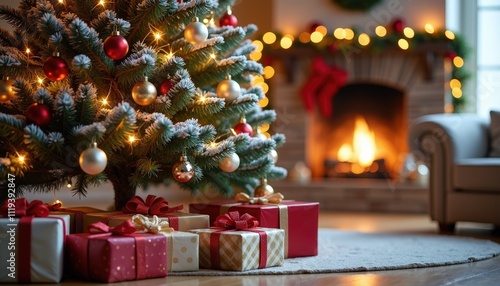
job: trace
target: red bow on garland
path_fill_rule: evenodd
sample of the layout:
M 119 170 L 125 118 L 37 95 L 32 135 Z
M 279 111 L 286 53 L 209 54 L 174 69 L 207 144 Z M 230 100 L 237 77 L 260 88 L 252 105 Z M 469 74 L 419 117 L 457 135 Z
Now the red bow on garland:
M 145 202 L 140 196 L 135 196 L 127 202 L 123 210 L 124 213 L 128 213 L 148 215 L 154 215 L 161 216 L 167 213 L 171 212 L 175 212 L 184 209 L 182 204 L 178 206 L 174 207 L 169 207 L 168 202 L 164 198 L 151 195 L 147 195 Z
M 49 215 L 50 211 L 48 207 L 40 200 L 34 200 L 30 203 L 24 198 L 17 198 L 13 203 L 11 199 L 6 200 L 0 209 L 0 215 L 4 217 L 22 217 L 26 216 L 45 217 Z
M 313 112 L 316 104 L 317 104 L 322 115 L 326 117 L 331 117 L 333 113 L 333 98 L 341 87 L 346 84 L 348 77 L 347 72 L 335 66 L 331 66 L 321 57 L 316 57 L 311 64 L 311 69 L 312 71 L 308 79 L 301 90 L 302 101 L 307 112 Z
M 126 221 L 114 227 L 111 227 L 102 222 L 99 222 L 93 223 L 88 226 L 87 231 L 91 234 L 111 234 L 124 236 L 122 235 L 128 235 L 133 233 L 136 232 L 136 228 L 134 224 L 131 220 L 126 220 Z
M 257 227 L 259 224 L 258 220 L 254 217 L 246 213 L 240 216 L 239 211 L 234 211 L 226 214 L 218 216 L 213 224 L 217 227 L 223 228 L 227 230 L 233 229 L 240 230 L 247 230 L 251 228 Z

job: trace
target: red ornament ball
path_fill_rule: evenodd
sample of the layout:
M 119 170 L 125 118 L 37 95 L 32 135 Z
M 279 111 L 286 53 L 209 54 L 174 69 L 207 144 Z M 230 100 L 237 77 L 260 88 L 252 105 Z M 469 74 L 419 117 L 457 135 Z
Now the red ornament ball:
M 52 118 L 50 109 L 46 104 L 40 103 L 33 103 L 27 108 L 26 113 L 26 118 L 28 122 L 33 123 L 41 127 L 45 127 L 46 126 L 50 123 L 51 119 Z
M 402 19 L 398 18 L 394 20 L 391 25 L 392 29 L 393 32 L 398 33 L 402 33 L 406 25 Z
M 129 49 L 129 45 L 126 39 L 118 33 L 111 35 L 105 39 L 103 46 L 105 54 L 110 58 L 114 60 L 119 60 L 123 58 L 127 55 Z
M 227 12 L 220 18 L 219 22 L 220 26 L 228 26 L 237 27 L 238 20 L 237 19 L 233 14 L 228 14 Z
M 48 78 L 53 81 L 60 81 L 66 78 L 66 77 L 69 73 L 69 68 L 65 60 L 62 58 L 58 56 L 52 56 L 46 60 L 43 66 L 43 71 L 47 78 Z
M 457 55 L 457 53 L 455 51 L 451 50 L 450 50 L 446 52 L 445 53 L 444 57 L 448 59 L 453 60 Z
M 171 89 L 172 85 L 171 81 L 168 79 L 167 79 L 162 82 L 161 82 L 159 90 L 160 90 L 160 94 L 163 95 L 167 93 Z
M 241 122 L 234 126 L 234 131 L 238 134 L 246 133 L 250 135 L 248 136 L 253 136 L 253 129 L 251 125 L 245 122 Z
M 312 33 L 316 31 L 316 30 L 319 26 L 323 26 L 323 24 L 319 22 L 314 22 L 310 24 L 309 28 L 308 32 L 309 30 L 309 33 Z

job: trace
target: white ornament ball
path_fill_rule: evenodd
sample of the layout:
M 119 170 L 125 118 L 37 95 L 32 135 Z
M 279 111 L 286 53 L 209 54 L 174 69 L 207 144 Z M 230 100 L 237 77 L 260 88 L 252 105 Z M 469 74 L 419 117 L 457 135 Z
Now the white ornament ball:
M 276 150 L 272 149 L 269 154 L 269 155 L 272 159 L 275 165 L 277 163 L 278 159 L 278 152 Z
M 199 22 L 197 18 L 195 18 L 191 23 L 187 25 L 184 31 L 184 36 L 187 41 L 191 44 L 194 45 L 202 43 L 208 38 L 208 30 L 207 28 L 203 23 Z
M 153 84 L 149 82 L 147 77 L 145 77 L 143 81 L 135 84 L 132 90 L 132 96 L 135 102 L 140 105 L 142 106 L 146 106 L 151 104 L 156 101 L 157 96 L 157 92 L 156 88 Z
M 241 89 L 239 84 L 228 76 L 228 78 L 222 81 L 218 84 L 216 92 L 218 97 L 224 99 L 226 103 L 227 102 L 231 102 L 237 98 L 241 95 Z
M 233 172 L 238 168 L 240 163 L 240 159 L 238 155 L 236 153 L 232 153 L 232 154 L 225 158 L 219 161 L 219 167 L 225 172 L 229 172 L 227 173 Z
M 101 173 L 106 168 L 107 162 L 107 156 L 104 151 L 97 147 L 97 143 L 93 142 L 93 146 L 83 151 L 80 155 L 79 160 L 79 164 L 82 170 L 86 173 L 90 175 L 95 175 Z

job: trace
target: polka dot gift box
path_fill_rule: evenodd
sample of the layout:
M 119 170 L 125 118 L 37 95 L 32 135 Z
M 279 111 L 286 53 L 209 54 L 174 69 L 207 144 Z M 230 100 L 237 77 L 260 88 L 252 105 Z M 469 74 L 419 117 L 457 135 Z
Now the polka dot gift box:
M 100 222 L 90 225 L 87 234 L 69 234 L 66 238 L 68 274 L 83 279 L 110 283 L 114 282 L 164 277 L 167 275 L 166 254 L 167 238 L 161 234 L 136 233 L 136 229 L 132 221 L 128 220 L 115 227 L 110 227 Z
M 155 215 L 151 218 L 139 214 L 133 216 L 131 219 L 138 231 L 142 231 L 150 233 L 161 233 L 167 237 L 167 268 L 168 272 L 199 271 L 199 235 L 187 232 L 175 231 L 170 226 L 168 222 L 163 220 Z

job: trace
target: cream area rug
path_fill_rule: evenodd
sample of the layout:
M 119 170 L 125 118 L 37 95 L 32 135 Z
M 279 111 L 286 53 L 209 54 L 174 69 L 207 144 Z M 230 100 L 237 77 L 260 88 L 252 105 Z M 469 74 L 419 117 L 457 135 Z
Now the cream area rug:
M 196 272 L 170 272 L 169 276 L 206 275 L 214 276 L 229 275 L 299 274 L 312 273 L 331 273 L 365 271 L 405 269 L 451 265 L 472 262 L 491 258 L 500 254 L 500 244 L 486 240 L 445 235 L 438 235 L 382 233 L 367 233 L 326 229 L 319 229 L 318 248 L 319 255 L 314 257 L 293 258 L 285 260 L 283 266 L 240 272 L 201 269 Z

